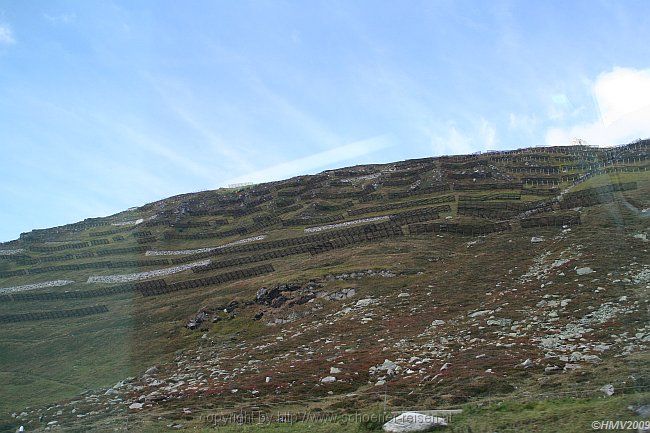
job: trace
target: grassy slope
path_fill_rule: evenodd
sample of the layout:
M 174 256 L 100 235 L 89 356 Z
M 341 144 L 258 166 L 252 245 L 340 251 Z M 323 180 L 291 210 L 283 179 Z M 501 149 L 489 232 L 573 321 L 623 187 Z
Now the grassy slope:
M 86 301 L 46 302 L 41 306 L 31 303 L 0 304 L 0 314 L 40 309 L 72 308 L 78 305 L 107 304 L 111 310 L 109 314 L 59 321 L 28 322 L 3 328 L 0 339 L 0 412 L 6 412 L 70 397 L 84 390 L 110 385 L 127 376 L 142 372 L 148 366 L 171 358 L 176 350 L 198 344 L 196 335 L 179 328 L 190 314 L 205 304 L 215 305 L 241 294 L 248 297 L 262 284 L 269 284 L 268 279 L 257 279 L 238 282 L 200 293 L 182 293 L 169 298 L 145 300 L 128 296 L 94 299 Z M 347 252 L 337 252 L 327 257 L 294 257 L 277 264 L 278 271 L 273 278 L 276 282 L 314 277 L 326 273 L 355 269 L 403 267 L 416 269 L 431 266 L 430 257 L 461 253 L 457 246 L 446 245 L 447 240 L 432 242 L 427 238 L 413 242 L 408 237 L 405 241 L 385 242 L 382 251 L 369 245 Z M 530 407 L 513 402 L 471 410 L 458 420 L 460 426 L 473 426 L 472 422 L 487 423 L 490 429 L 518 431 L 511 426 L 524 421 L 536 425 L 547 416 L 568 421 L 561 431 L 582 431 L 579 427 L 590 413 L 617 413 L 635 397 L 622 397 L 605 400 L 564 401 L 558 400 Z M 494 266 L 498 266 L 498 251 L 506 252 L 512 247 L 499 241 L 484 250 L 480 257 L 464 257 L 463 265 L 437 273 L 451 279 L 463 280 L 467 287 L 476 284 L 477 292 L 455 293 L 454 303 L 467 303 L 488 285 L 483 278 L 467 276 L 467 269 L 490 268 L 488 250 L 495 256 Z M 609 206 L 604 214 L 595 213 L 587 218 L 587 222 L 616 230 L 617 223 L 625 220 L 634 223 L 626 228 L 627 233 L 645 228 L 621 207 L 613 217 Z M 216 331 L 224 340 L 235 334 L 242 338 L 255 335 L 256 329 L 243 321 L 224 325 Z M 581 185 L 578 189 L 605 184 L 612 181 L 645 180 L 645 175 L 626 174 L 619 176 L 598 176 Z M 170 242 L 162 247 L 178 247 L 189 248 L 213 245 L 214 241 L 192 241 L 188 242 Z M 315 425 L 308 428 L 314 431 L 352 431 L 359 426 L 353 425 L 330 430 L 331 426 Z M 12 285 L 32 282 L 27 276 L 8 279 L 2 285 Z M 89 271 L 92 275 L 116 273 L 140 272 L 144 269 L 128 269 L 116 271 Z M 399 290 L 389 282 L 374 288 L 375 293 Z M 648 186 L 644 182 L 641 194 L 632 194 L 637 201 L 644 202 Z M 251 431 L 287 431 L 284 426 L 270 426 Z M 404 282 L 403 286 L 424 285 L 425 281 L 414 278 Z M 71 273 L 49 274 L 46 279 L 69 278 Z M 282 230 L 278 237 L 300 233 L 299 229 Z M 542 431 L 558 431 L 542 423 Z M 72 275 L 73 279 L 84 281 L 80 275 Z M 526 248 L 528 242 L 523 242 L 519 247 Z M 501 416 L 496 424 L 495 415 Z

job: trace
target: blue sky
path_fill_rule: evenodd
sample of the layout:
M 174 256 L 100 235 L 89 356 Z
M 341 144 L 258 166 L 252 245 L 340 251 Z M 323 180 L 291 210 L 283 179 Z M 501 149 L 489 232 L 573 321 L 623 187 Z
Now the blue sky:
M 0 1 L 0 241 L 15 238 L 20 232 L 108 214 L 178 193 L 217 188 L 235 182 L 274 180 L 359 163 L 382 162 L 437 155 L 551 144 L 567 144 L 575 136 L 596 145 L 615 144 L 650 135 L 650 1 L 324 1 Z

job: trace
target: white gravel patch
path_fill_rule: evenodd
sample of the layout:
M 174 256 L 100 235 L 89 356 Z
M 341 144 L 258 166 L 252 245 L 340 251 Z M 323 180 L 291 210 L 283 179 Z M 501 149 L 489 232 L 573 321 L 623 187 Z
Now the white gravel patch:
M 379 177 L 383 174 L 380 172 L 376 173 L 374 173 L 366 175 L 350 178 L 341 179 L 340 181 L 344 183 L 349 183 L 361 181 L 374 179 Z
M 388 216 L 383 216 L 367 218 L 357 220 L 322 226 L 305 228 L 304 231 L 308 233 L 317 232 L 330 229 L 337 228 L 346 227 L 361 224 L 380 221 L 385 221 L 390 219 L 390 215 L 386 215 Z
M 44 288 L 51 287 L 57 287 L 75 283 L 74 281 L 68 280 L 55 280 L 51 281 L 44 282 L 25 285 L 8 287 L 4 288 L 0 288 L 0 294 L 12 293 L 31 290 Z
M 116 226 L 126 226 L 137 225 L 145 221 L 141 218 L 139 219 L 130 221 L 118 222 L 111 223 L 111 225 Z
M 147 279 L 155 277 L 160 277 L 177 273 L 192 269 L 193 268 L 207 265 L 211 263 L 210 259 L 203 260 L 183 265 L 176 266 L 168 268 L 129 274 L 112 275 L 104 276 L 92 276 L 88 278 L 87 283 L 120 283 L 136 281 Z
M 146 251 L 145 256 L 156 256 L 179 255 L 189 255 L 203 253 L 225 248 L 228 247 L 252 242 L 265 239 L 268 236 L 264 235 L 260 235 L 254 237 L 243 239 L 225 244 L 220 246 L 186 250 L 152 250 Z
M 25 252 L 25 249 L 11 249 L 9 250 L 0 250 L 0 256 L 9 256 L 19 254 Z

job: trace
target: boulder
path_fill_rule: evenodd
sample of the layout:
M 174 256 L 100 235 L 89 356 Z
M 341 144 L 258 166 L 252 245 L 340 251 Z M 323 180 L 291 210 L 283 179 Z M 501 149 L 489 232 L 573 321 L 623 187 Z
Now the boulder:
M 358 300 L 354 307 L 357 307 L 362 308 L 367 307 L 375 303 L 375 300 L 370 298 L 366 298 L 364 299 Z
M 590 274 L 594 272 L 592 268 L 588 267 L 583 267 L 576 269 L 576 273 L 581 276 Z
M 650 417 L 650 405 L 646 404 L 635 408 L 634 411 L 636 415 L 646 419 Z
M 385 432 L 396 433 L 425 432 L 431 430 L 437 427 L 441 427 L 448 426 L 444 418 L 437 417 L 414 412 L 405 412 L 389 421 L 382 426 Z
M 263 287 L 257 291 L 256 296 L 256 302 L 259 304 L 270 305 L 273 300 L 279 296 L 280 296 L 281 292 L 278 287 L 270 289 Z
M 326 294 L 327 299 L 332 300 L 342 300 L 347 299 L 354 296 L 356 293 L 356 289 L 354 288 L 345 288 L 340 290 L 327 295 Z
M 614 393 L 615 392 L 614 387 L 612 384 L 607 384 L 600 388 L 600 391 L 604 393 L 607 396 L 612 396 Z
M 529 358 L 520 364 L 523 368 L 529 368 L 533 366 L 533 363 L 530 358 Z
M 201 311 L 191 320 L 190 320 L 186 326 L 188 328 L 192 330 L 197 329 L 200 325 L 202 323 L 208 318 L 208 314 L 206 312 L 202 311 Z
M 270 306 L 273 308 L 278 308 L 282 306 L 288 299 L 288 298 L 282 295 L 280 295 L 276 297 L 270 302 Z

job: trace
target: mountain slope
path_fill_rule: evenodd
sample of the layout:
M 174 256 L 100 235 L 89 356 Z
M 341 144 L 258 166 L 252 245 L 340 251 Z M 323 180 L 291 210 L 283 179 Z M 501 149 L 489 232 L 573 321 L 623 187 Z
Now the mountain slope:
M 205 426 L 217 415 L 255 408 L 269 412 L 309 409 L 338 413 L 375 408 L 452 407 L 486 398 L 547 399 L 563 395 L 574 397 L 602 395 L 601 387 L 612 384 L 616 394 L 647 392 L 648 298 L 647 210 L 649 206 L 648 141 L 603 150 L 582 146 L 524 149 L 516 151 L 404 161 L 392 164 L 353 167 L 233 190 L 208 191 L 172 197 L 109 217 L 22 234 L 20 239 L 0 246 L 0 361 L 2 367 L 2 405 L 8 430 L 24 423 L 31 430 L 53 424 L 72 429 L 109 429 L 118 422 L 144 423 L 162 416 L 166 425 Z

